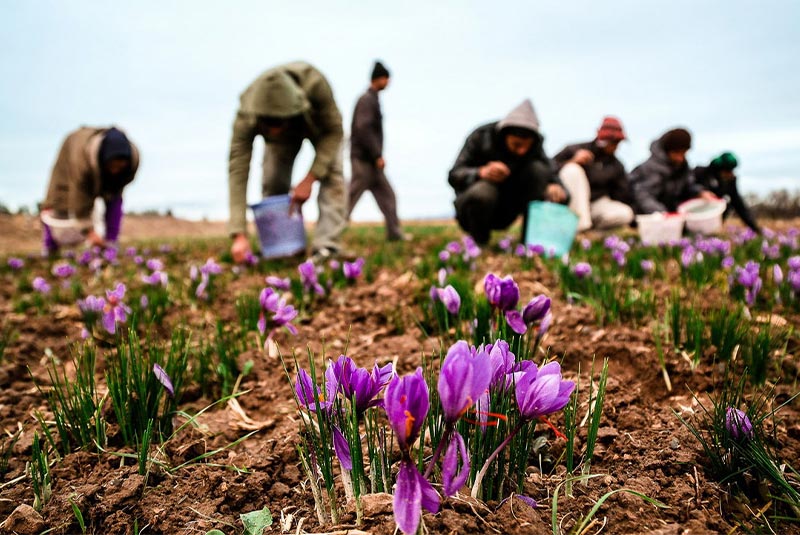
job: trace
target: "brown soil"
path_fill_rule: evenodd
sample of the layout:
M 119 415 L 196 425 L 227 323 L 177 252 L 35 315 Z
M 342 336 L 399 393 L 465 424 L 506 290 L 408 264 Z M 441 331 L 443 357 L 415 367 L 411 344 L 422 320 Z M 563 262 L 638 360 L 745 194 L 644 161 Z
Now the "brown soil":
M 688 416 L 698 408 L 690 393 L 712 391 L 719 369 L 705 363 L 692 372 L 685 358 L 669 353 L 667 366 L 673 383 L 672 393 L 665 390 L 649 325 L 637 329 L 624 325 L 598 326 L 589 307 L 568 304 L 558 290 L 554 276 L 541 266 L 522 272 L 516 259 L 490 252 L 480 259 L 478 272 L 513 273 L 524 299 L 542 291 L 552 296 L 555 321 L 545 342 L 552 354 L 564 355 L 563 369 L 567 378 L 575 378 L 579 365 L 585 385 L 594 359 L 610 358 L 610 376 L 597 453 L 591 471 L 602 476 L 575 486 L 573 499 L 559 495 L 558 515 L 565 529 L 586 513 L 604 493 L 625 487 L 666 503 L 668 509 L 658 509 L 629 494 L 617 493 L 601 506 L 591 532 L 638 534 L 662 535 L 731 533 L 734 518 L 752 518 L 763 504 L 733 498 L 702 469 L 702 450 L 672 411 Z M 319 526 L 297 457 L 298 427 L 291 389 L 278 359 L 254 348 L 240 357 L 256 361 L 252 373 L 245 378 L 240 389 L 250 391 L 238 399 L 247 416 L 266 425 L 256 435 L 204 464 L 193 464 L 173 474 L 155 470 L 146 477 L 138 475 L 134 461 L 85 452 L 71 454 L 53 466 L 53 497 L 40 513 L 45 527 L 55 534 L 80 533 L 71 504 L 79 508 L 91 534 L 147 533 L 158 534 L 202 534 L 215 527 L 227 534 L 242 533 L 240 514 L 268 506 L 276 519 L 271 532 L 280 532 L 281 517 L 288 533 L 338 532 L 354 528 L 355 515 L 349 513 L 336 528 Z M 296 350 L 301 359 L 308 348 L 334 357 L 344 350 L 361 365 L 397 360 L 398 373 L 406 373 L 420 364 L 420 353 L 438 349 L 438 340 L 424 336 L 414 320 L 419 316 L 414 300 L 428 283 L 416 279 L 413 260 L 434 253 L 431 247 L 444 241 L 442 235 L 398 246 L 407 262 L 375 271 L 374 280 L 337 290 L 300 324 L 297 337 L 277 337 L 284 355 Z M 34 383 L 47 384 L 46 351 L 66 360 L 69 342 L 76 338 L 81 326 L 73 306 L 58 306 L 47 315 L 11 312 L 16 285 L 9 273 L 0 275 L 0 311 L 6 323 L 19 333 L 0 364 L 0 428 L 11 433 L 20 424 L 24 430 L 0 483 L 0 521 L 22 504 L 32 505 L 33 494 L 23 466 L 30 457 L 35 410 L 48 411 Z M 552 533 L 550 521 L 552 499 L 557 485 L 565 479 L 562 465 L 544 475 L 533 465 L 526 480 L 526 493 L 537 500 L 540 508 L 531 509 L 518 500 L 484 504 L 463 496 L 444 501 L 441 513 L 423 517 L 429 533 Z M 212 411 L 201 419 L 202 428 L 183 434 L 162 453 L 174 464 L 234 441 L 247 432 L 233 409 Z M 182 319 L 202 331 L 217 317 L 235 319 L 233 303 L 239 291 L 258 291 L 268 270 L 247 272 L 235 279 L 222 275 L 229 284 L 212 305 L 182 309 L 166 320 L 163 330 Z M 164 218 L 132 217 L 126 220 L 126 240 L 225 236 L 222 223 L 194 223 Z M 35 222 L 17 217 L 0 219 L 0 254 L 37 250 L 39 237 Z M 779 453 L 796 467 L 800 454 L 800 423 L 796 404 L 781 411 Z M 375 534 L 393 534 L 396 529 L 387 497 L 373 496 L 368 500 L 366 521 L 358 529 Z M 179 251 L 168 269 L 172 277 L 184 276 L 189 259 Z M 777 392 L 785 399 L 797 377 L 796 367 Z M 213 401 L 195 396 L 183 409 L 196 411 Z M 376 250 L 354 242 L 350 233 L 351 248 L 368 256 Z M 554 440 L 551 447 L 557 458 L 564 446 L 563 440 Z M 45 260 L 30 260 L 41 273 L 48 269 Z M 443 236 L 458 236 L 455 227 L 446 227 Z M 204 259 L 209 255 L 195 250 L 192 260 Z M 233 467 L 246 467 L 246 474 L 235 471 Z M 800 533 L 785 527 L 783 533 Z

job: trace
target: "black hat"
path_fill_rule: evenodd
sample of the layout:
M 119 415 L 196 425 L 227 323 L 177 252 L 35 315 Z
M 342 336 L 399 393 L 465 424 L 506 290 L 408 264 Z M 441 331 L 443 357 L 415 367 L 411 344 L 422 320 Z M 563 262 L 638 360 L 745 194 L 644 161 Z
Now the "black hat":
M 105 132 L 99 150 L 99 161 L 103 164 L 113 159 L 124 159 L 131 160 L 132 156 L 132 152 L 131 145 L 125 134 L 116 128 L 112 127 Z
M 380 61 L 376 61 L 372 72 L 371 79 L 372 80 L 383 77 L 389 77 L 390 75 L 389 71 L 386 68 Z
M 677 128 L 669 131 L 662 135 L 661 140 L 661 145 L 665 152 L 688 150 L 691 148 L 691 134 L 685 129 L 681 128 Z

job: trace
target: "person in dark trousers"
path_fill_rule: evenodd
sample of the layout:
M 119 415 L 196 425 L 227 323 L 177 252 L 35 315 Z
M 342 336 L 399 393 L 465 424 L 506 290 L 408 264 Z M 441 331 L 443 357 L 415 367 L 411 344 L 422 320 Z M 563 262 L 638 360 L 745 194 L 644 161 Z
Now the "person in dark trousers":
M 608 116 L 604 118 L 594 140 L 567 146 L 555 156 L 554 160 L 559 168 L 559 176 L 571 196 L 569 207 L 579 216 L 578 231 L 587 230 L 591 228 L 607 229 L 630 224 L 634 218 L 627 174 L 623 165 L 615 155 L 620 142 L 626 139 L 622 124 L 617 118 Z
M 559 178 L 552 163 L 545 154 L 543 147 L 543 137 L 539 131 L 539 122 L 530 100 L 526 99 L 509 113 L 504 119 L 478 127 L 468 137 L 449 174 L 449 182 L 456 194 L 455 204 L 456 218 L 461 228 L 471 235 L 479 245 L 488 243 L 492 230 L 506 229 L 520 214 L 527 214 L 528 203 L 533 200 L 547 200 L 553 202 L 564 203 L 568 201 L 568 195 Z
M 134 178 L 139 166 L 139 151 L 122 130 L 112 127 L 82 127 L 68 135 L 63 143 L 53 168 L 41 214 L 44 247 L 47 252 L 54 253 L 62 246 L 76 245 L 84 241 L 91 245 L 100 246 L 113 245 L 118 239 L 123 216 L 122 191 Z M 105 230 L 102 236 L 94 227 L 92 216 L 96 198 L 102 198 L 105 204 Z
M 381 62 L 376 62 L 373 69 L 369 89 L 358 99 L 352 119 L 350 156 L 352 173 L 352 178 L 349 188 L 349 203 L 348 220 L 354 208 L 365 191 L 371 191 L 385 219 L 387 240 L 392 241 L 402 240 L 404 236 L 401 229 L 396 206 L 396 196 L 384 172 L 385 162 L 383 155 L 383 133 L 382 116 L 378 92 L 385 90 L 390 80 L 390 73 Z
M 694 177 L 698 184 L 718 197 L 726 200 L 728 204 L 723 217 L 728 217 L 732 211 L 736 212 L 745 224 L 755 232 L 760 233 L 760 228 L 741 196 L 737 187 L 737 178 L 734 171 L 738 165 L 738 160 L 732 152 L 725 152 L 712 160 L 708 166 L 699 166 L 694 169 Z
M 636 214 L 648 214 L 658 212 L 675 212 L 679 204 L 687 200 L 697 197 L 714 200 L 716 196 L 695 182 L 685 155 L 691 147 L 691 135 L 685 128 L 677 128 L 668 131 L 650 145 L 651 156 L 630 173 L 630 184 L 633 191 Z

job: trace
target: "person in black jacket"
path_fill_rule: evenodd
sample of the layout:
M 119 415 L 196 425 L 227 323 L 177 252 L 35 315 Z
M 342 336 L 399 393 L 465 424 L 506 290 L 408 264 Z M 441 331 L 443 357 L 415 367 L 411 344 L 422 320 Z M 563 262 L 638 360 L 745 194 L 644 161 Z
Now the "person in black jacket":
M 710 200 L 716 199 L 715 195 L 696 183 L 686 158 L 686 154 L 691 147 L 691 135 L 685 128 L 676 128 L 666 132 L 651 144 L 651 157 L 635 168 L 630 174 L 630 183 L 634 197 L 636 214 L 648 214 L 658 212 L 675 212 L 679 204 L 687 200 L 698 197 Z
M 383 129 L 379 93 L 389 85 L 390 73 L 381 62 L 376 62 L 372 72 L 370 87 L 358 100 L 353 116 L 351 130 L 351 149 L 350 153 L 352 174 L 352 178 L 349 189 L 349 204 L 348 219 L 362 194 L 367 190 L 371 191 L 378 206 L 385 218 L 387 240 L 395 241 L 404 239 L 397 213 L 395 193 L 384 172 L 385 162 L 383 155 Z
M 570 194 L 571 199 L 569 206 L 579 217 L 578 231 L 594 228 L 606 229 L 630 224 L 634 218 L 627 174 L 623 165 L 616 157 L 615 153 L 620 142 L 626 139 L 622 124 L 617 118 L 608 116 L 604 118 L 594 140 L 587 142 L 567 146 L 555 156 L 554 160 L 560 169 L 559 176 Z
M 461 227 L 473 237 L 478 244 L 488 244 L 492 230 L 504 229 L 511 225 L 520 214 L 526 214 L 529 201 L 544 200 L 562 203 L 568 201 L 568 195 L 543 149 L 543 138 L 539 131 L 539 122 L 530 100 L 526 99 L 503 119 L 479 127 L 469 135 L 449 174 L 449 182 L 456 194 L 455 202 L 456 218 Z
M 737 178 L 734 171 L 738 164 L 736 156 L 730 152 L 725 152 L 712 160 L 708 166 L 699 166 L 694 169 L 695 182 L 720 198 L 724 198 L 728 204 L 723 217 L 728 217 L 732 211 L 736 212 L 745 224 L 757 233 L 762 232 L 741 196 L 737 187 Z

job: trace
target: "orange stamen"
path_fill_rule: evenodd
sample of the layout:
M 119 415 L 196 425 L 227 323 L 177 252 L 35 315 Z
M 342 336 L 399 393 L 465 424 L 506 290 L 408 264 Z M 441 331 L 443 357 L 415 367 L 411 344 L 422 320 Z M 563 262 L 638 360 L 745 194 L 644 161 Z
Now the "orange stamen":
M 540 416 L 539 421 L 546 424 L 555 434 L 557 438 L 562 438 L 565 440 L 568 438 L 556 428 L 549 420 L 546 416 Z
M 412 431 L 414 422 L 415 422 L 415 417 L 411 415 L 411 414 L 407 409 L 404 413 L 406 417 L 405 426 L 406 424 L 406 437 L 412 436 L 411 435 Z

